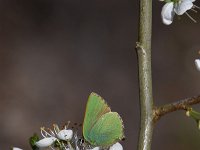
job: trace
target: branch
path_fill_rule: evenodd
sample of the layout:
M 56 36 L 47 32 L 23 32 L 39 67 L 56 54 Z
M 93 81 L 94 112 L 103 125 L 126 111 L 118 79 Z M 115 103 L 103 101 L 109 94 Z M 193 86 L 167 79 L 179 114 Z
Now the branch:
M 151 57 L 151 50 L 152 22 L 152 0 L 140 0 L 140 11 L 139 32 L 139 37 L 138 42 L 136 47 L 138 59 L 139 77 L 140 102 L 140 115 L 141 113 L 140 129 L 138 145 L 138 150 L 150 150 L 151 148 L 153 129 L 153 103 L 152 88 Z
M 161 117 L 169 113 L 179 110 L 188 110 L 188 108 L 192 105 L 194 105 L 200 103 L 200 96 L 194 96 L 196 97 L 187 98 L 173 103 L 162 106 L 155 108 L 154 109 L 154 122 L 158 121 Z

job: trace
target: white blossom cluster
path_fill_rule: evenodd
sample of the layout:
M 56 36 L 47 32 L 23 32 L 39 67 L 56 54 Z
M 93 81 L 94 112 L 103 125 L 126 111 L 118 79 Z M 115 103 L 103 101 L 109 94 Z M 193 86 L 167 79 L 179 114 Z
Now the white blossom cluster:
M 162 22 L 166 25 L 170 25 L 173 21 L 173 17 L 174 19 L 175 14 L 180 16 L 181 15 L 186 14 L 192 21 L 196 22 L 196 20 L 191 17 L 187 11 L 190 10 L 196 13 L 198 12 L 194 9 L 200 9 L 200 7 L 197 6 L 192 3 L 196 1 L 194 0 L 159 0 L 161 1 L 165 1 L 166 3 L 163 7 L 161 12 Z
M 29 139 L 33 150 L 36 150 L 46 148 L 50 148 L 53 150 L 123 150 L 123 149 L 122 145 L 118 142 L 106 149 L 103 149 L 99 147 L 94 147 L 85 142 L 84 141 L 82 137 L 78 137 L 77 132 L 78 131 L 74 132 L 72 129 L 68 129 L 68 128 L 69 122 L 67 126 L 64 126 L 64 128 L 60 130 L 58 126 L 59 125 L 54 124 L 53 126 L 53 130 L 48 128 L 42 127 L 41 128 L 41 133 L 42 139 L 37 139 L 39 138 L 35 135 Z M 16 147 L 13 147 L 12 150 L 24 150 Z

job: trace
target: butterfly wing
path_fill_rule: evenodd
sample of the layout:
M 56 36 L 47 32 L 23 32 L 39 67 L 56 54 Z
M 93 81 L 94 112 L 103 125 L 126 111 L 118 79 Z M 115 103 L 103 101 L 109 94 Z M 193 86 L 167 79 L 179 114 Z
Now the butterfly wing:
M 103 147 L 107 147 L 112 145 L 117 142 L 117 141 L 122 139 L 124 136 L 124 131 L 123 133 L 124 128 L 123 123 L 121 118 L 117 112 L 109 112 L 105 114 L 104 114 L 95 124 L 89 133 L 89 137 L 90 141 L 93 145 Z
M 86 141 L 87 141 L 92 144 L 91 141 L 90 133 L 92 129 L 96 123 L 102 116 L 103 115 L 111 111 L 107 104 L 106 104 L 105 100 L 95 93 L 91 93 L 88 99 L 88 101 L 86 107 L 85 115 L 83 125 L 83 135 Z

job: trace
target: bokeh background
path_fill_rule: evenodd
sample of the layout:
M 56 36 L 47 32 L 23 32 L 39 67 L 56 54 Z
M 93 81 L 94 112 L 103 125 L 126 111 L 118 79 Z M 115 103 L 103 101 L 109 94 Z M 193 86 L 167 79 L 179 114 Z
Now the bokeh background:
M 1 0 L 0 3 L 0 149 L 4 150 L 8 149 L 12 146 L 17 146 L 25 149 L 29 149 L 28 138 L 35 132 L 39 133 L 40 126 L 52 127 L 53 122 L 62 125 L 69 120 L 73 123 L 82 123 L 88 95 L 93 91 L 104 97 L 113 110 L 118 112 L 124 120 L 125 128 L 126 140 L 122 142 L 125 150 L 136 150 L 139 127 L 139 109 L 137 59 L 134 47 L 137 40 L 138 30 L 138 1 L 134 0 L 22 0 Z M 161 105 L 185 98 L 200 94 L 200 72 L 197 71 L 194 65 L 194 59 L 200 57 L 198 53 L 200 49 L 200 23 L 194 24 L 185 14 L 179 18 L 176 17 L 172 25 L 168 26 L 162 24 L 160 16 L 161 9 L 164 3 L 155 0 L 153 3 L 153 40 L 152 49 L 153 86 L 155 105 Z M 200 148 L 200 131 L 198 130 L 194 121 L 184 115 L 185 112 L 180 111 L 163 117 L 156 126 L 154 133 L 152 150 L 196 150 Z M 189 12 L 198 22 L 200 22 L 200 10 L 199 13 Z M 198 0 L 195 4 L 200 6 Z M 200 109 L 197 105 L 196 109 Z

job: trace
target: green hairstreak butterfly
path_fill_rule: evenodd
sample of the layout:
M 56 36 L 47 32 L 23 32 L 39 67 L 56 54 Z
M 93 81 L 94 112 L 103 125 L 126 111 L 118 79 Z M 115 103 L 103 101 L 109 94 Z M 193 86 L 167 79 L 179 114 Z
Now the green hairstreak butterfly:
M 95 146 L 104 147 L 108 147 L 112 145 L 123 138 L 124 138 L 124 129 L 123 122 L 121 118 L 117 112 L 111 112 L 110 108 L 107 104 L 104 99 L 95 93 L 91 93 L 88 99 L 88 101 L 86 107 L 85 115 L 83 125 L 83 133 L 84 139 L 92 145 Z

